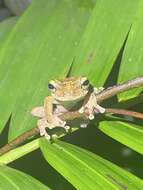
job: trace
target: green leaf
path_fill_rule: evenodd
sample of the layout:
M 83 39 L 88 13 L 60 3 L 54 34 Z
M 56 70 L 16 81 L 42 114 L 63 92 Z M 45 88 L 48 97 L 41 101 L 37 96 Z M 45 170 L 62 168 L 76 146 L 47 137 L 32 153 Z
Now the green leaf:
M 138 2 L 138 0 L 108 0 L 109 1 L 103 0 L 96 1 L 97 2 L 85 31 L 80 43 L 79 48 L 76 55 L 75 61 L 73 65 L 71 75 L 83 75 L 88 76 L 90 80 L 98 86 L 103 85 L 110 71 L 125 40 L 128 33 L 134 17 L 135 12 Z
M 6 153 L 1 156 L 0 157 L 0 164 L 5 164 L 5 165 L 10 163 L 21 157 L 22 157 L 27 154 L 39 148 L 39 139 L 36 139 L 32 141 L 16 148 Z
M 52 144 L 50 143 L 45 139 L 41 139 L 40 142 L 40 146 L 45 158 L 49 163 L 52 166 L 71 183 L 75 188 L 85 190 L 102 190 L 108 190 L 106 189 L 115 190 L 127 189 L 132 190 L 142 190 L 143 185 L 143 181 L 122 169 L 118 167 L 110 162 L 88 151 L 73 145 L 60 141 L 58 141 Z
M 91 6 L 88 7 L 79 3 L 81 1 L 74 1 L 54 0 L 52 1 L 43 0 L 39 1 L 35 1 L 20 19 L 11 34 L 0 55 L 1 58 L 0 63 L 0 82 L 1 80 L 0 103 L 1 106 L 0 113 L 1 118 L 0 123 L 1 131 L 12 111 L 12 123 L 10 128 L 9 139 L 13 139 L 20 134 L 29 129 L 36 126 L 36 120 L 30 113 L 35 106 L 42 105 L 44 98 L 48 93 L 47 86 L 50 79 L 59 77 L 65 77 L 69 69 L 75 55 L 76 49 L 85 26 L 88 20 L 89 15 L 91 11 Z M 89 5 L 92 4 L 89 0 Z
M 0 189 L 3 190 L 22 190 L 26 189 L 35 190 L 50 190 L 50 188 L 49 188 L 40 182 L 29 175 L 26 174 L 15 169 L 9 168 L 11 167 L 4 166 L 0 166 Z
M 121 83 L 130 79 L 136 78 L 137 77 L 141 75 L 143 75 L 143 69 L 142 71 L 143 65 L 143 39 L 142 35 L 143 27 L 142 23 L 143 17 L 143 1 L 140 1 L 137 11 L 137 14 L 131 28 L 126 44 L 123 56 L 119 74 L 118 82 Z M 129 99 L 137 96 L 143 89 L 143 87 L 128 91 L 119 95 L 119 100 L 121 101 Z
M 17 17 L 13 17 L 11 18 L 6 20 L 0 23 L 0 49 L 3 47 L 4 43 L 8 37 L 9 34 L 16 23 L 17 21 Z
M 99 127 L 101 131 L 102 131 L 106 134 L 118 141 L 128 146 L 134 150 L 142 154 L 143 154 L 143 127 L 134 124 L 123 122 L 117 121 L 119 122 L 108 121 L 104 121 L 102 122 L 101 122 Z

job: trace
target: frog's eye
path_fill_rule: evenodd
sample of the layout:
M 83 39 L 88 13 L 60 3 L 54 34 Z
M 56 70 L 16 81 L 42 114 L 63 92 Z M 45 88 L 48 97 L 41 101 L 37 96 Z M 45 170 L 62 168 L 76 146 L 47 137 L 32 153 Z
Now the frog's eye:
M 86 80 L 82 82 L 82 85 L 85 87 L 89 86 L 89 80 L 86 79 Z
M 48 87 L 50 90 L 54 90 L 55 88 L 56 87 L 52 84 L 50 83 L 49 82 Z

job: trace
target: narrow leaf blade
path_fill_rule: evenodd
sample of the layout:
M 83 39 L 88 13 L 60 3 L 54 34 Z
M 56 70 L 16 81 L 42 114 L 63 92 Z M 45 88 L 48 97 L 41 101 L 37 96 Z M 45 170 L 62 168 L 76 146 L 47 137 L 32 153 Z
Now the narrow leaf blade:
M 7 19 L 4 21 L 0 23 L 0 50 L 3 46 L 5 41 L 7 40 L 8 36 L 13 28 L 17 21 L 17 17 L 13 17 L 9 19 Z
M 40 147 L 43 153 L 46 160 L 61 174 L 75 187 L 78 189 L 87 190 L 87 189 L 92 190 L 99 190 L 103 189 L 118 190 L 124 187 L 124 189 L 127 188 L 131 190 L 141 190 L 143 185 L 143 183 L 141 180 L 120 168 L 106 160 L 105 160 L 98 156 L 88 151 L 78 147 L 61 141 L 57 141 L 57 142 L 52 144 L 50 143 L 45 139 L 41 139 L 40 142 Z
M 118 0 L 114 1 L 114 0 L 101 0 L 96 2 L 96 5 L 91 16 L 88 24 L 85 31 L 80 43 L 79 48 L 76 55 L 75 61 L 73 65 L 71 75 L 83 75 L 88 76 L 90 80 L 98 86 L 103 85 L 110 71 L 125 40 L 133 19 L 138 2 L 139 1 L 134 1 L 126 0 L 128 1 Z
M 50 190 L 50 188 L 49 188 L 40 182 L 29 175 L 26 174 L 15 169 L 9 168 L 11 167 L 4 166 L 0 166 L 0 189 L 5 190 L 21 190 L 25 189 L 36 190 Z
M 120 83 L 124 82 L 131 79 L 135 78 L 141 75 L 143 75 L 143 69 L 142 71 L 143 65 L 143 40 L 142 35 L 143 27 L 142 23 L 143 17 L 143 1 L 140 1 L 137 11 L 137 13 L 131 28 L 126 44 L 123 56 L 119 74 L 118 81 Z M 118 96 L 120 101 L 124 101 L 128 99 L 136 97 L 143 89 L 143 87 L 132 90 L 131 90 L 121 94 Z
M 39 1 L 34 1 L 30 8 L 25 13 L 20 19 L 9 38 L 0 55 L 1 56 L 0 65 L 0 83 L 1 87 L 0 96 L 0 102 L 1 106 L 0 113 L 1 118 L 0 123 L 2 129 L 12 111 L 12 123 L 10 128 L 9 139 L 12 139 L 29 129 L 36 126 L 36 120 L 31 114 L 31 110 L 36 106 L 43 105 L 44 97 L 48 94 L 47 87 L 49 80 L 58 77 L 65 77 L 73 60 L 77 46 L 91 11 L 91 7 L 87 7 L 74 1 L 73 2 L 60 0 L 46 1 L 48 0 L 43 0 Z
M 142 127 L 134 124 L 123 122 L 117 121 L 119 122 L 107 121 L 102 121 L 99 127 L 101 131 L 102 131 L 106 134 L 120 142 L 128 146 L 134 150 L 142 154 L 143 154 L 143 140 L 142 142 L 143 136 L 143 131 Z

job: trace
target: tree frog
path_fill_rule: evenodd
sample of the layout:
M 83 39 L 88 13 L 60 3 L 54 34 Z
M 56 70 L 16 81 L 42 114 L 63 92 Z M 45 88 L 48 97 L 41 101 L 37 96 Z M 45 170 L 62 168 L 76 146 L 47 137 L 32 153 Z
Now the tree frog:
M 63 80 L 53 80 L 49 82 L 48 87 L 51 92 L 51 96 L 47 96 L 44 101 L 44 109 L 38 109 L 41 107 L 37 107 L 32 110 L 32 114 L 35 116 L 38 116 L 42 118 L 38 120 L 38 126 L 40 131 L 40 135 L 45 137 L 50 138 L 45 128 L 47 127 L 50 129 L 52 129 L 56 127 L 63 127 L 67 132 L 70 128 L 67 124 L 66 126 L 66 121 L 62 121 L 58 116 L 62 114 L 69 111 L 79 111 L 80 113 L 84 113 L 86 114 L 88 119 L 90 120 L 94 119 L 94 114 L 97 113 L 104 113 L 106 109 L 97 104 L 96 98 L 96 94 L 103 89 L 98 89 L 93 87 L 90 83 L 88 79 L 85 77 L 79 76 L 81 77 L 72 77 L 66 78 Z

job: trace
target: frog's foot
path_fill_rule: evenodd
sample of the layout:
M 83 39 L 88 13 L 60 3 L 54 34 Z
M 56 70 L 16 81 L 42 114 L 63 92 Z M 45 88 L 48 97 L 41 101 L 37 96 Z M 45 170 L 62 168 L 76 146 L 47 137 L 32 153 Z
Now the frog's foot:
M 77 111 L 82 114 L 85 112 L 85 106 L 83 106 Z
M 69 132 L 70 126 L 67 126 L 65 121 L 60 120 L 60 118 L 56 117 L 54 117 L 55 121 L 51 123 L 47 122 L 47 120 L 45 118 L 39 119 L 37 124 L 40 132 L 40 136 L 44 136 L 49 140 L 51 140 L 53 135 L 51 136 L 47 133 L 46 128 L 52 129 L 56 127 L 60 127 L 64 129 L 65 129 L 66 132 Z
M 46 128 L 49 127 L 49 123 L 47 122 L 45 118 L 41 119 L 39 119 L 37 124 L 40 132 L 40 136 L 44 136 L 49 140 L 51 140 L 51 136 L 47 133 Z
M 105 108 L 104 108 L 97 104 L 96 97 L 94 93 L 93 92 L 90 96 L 90 97 L 87 103 L 80 108 L 79 112 L 81 113 L 85 113 L 91 121 L 92 120 L 94 119 L 94 114 L 97 113 L 102 113 L 102 115 L 105 111 Z
M 66 125 L 66 121 L 61 120 L 58 116 L 54 115 L 53 116 L 53 117 L 50 123 L 51 123 L 51 126 L 47 127 L 51 129 L 57 127 L 59 127 L 63 128 L 66 132 L 69 132 L 70 128 L 70 126 Z
M 79 113 L 82 113 L 80 114 L 85 113 L 90 120 L 93 120 L 94 118 L 94 110 L 93 106 L 92 108 L 87 106 L 87 104 L 84 106 L 83 106 L 79 109 Z M 83 124 L 79 125 L 83 128 L 85 128 Z

